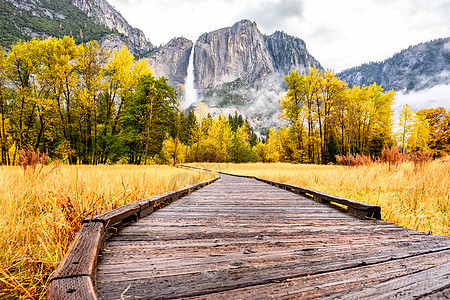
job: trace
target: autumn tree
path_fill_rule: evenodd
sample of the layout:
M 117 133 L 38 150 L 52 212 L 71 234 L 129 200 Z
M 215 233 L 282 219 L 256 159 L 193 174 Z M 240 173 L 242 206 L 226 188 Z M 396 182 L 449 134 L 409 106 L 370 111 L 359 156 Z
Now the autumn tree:
M 399 119 L 398 142 L 400 146 L 402 153 L 415 152 L 423 150 L 427 148 L 430 137 L 430 131 L 429 120 L 427 119 L 427 115 L 425 111 L 421 111 L 417 113 L 407 104 L 405 104 L 402 109 Z
M 36 128 L 36 102 L 33 96 L 33 88 L 32 88 L 34 76 L 38 64 L 37 59 L 37 53 L 41 42 L 35 38 L 28 42 L 21 42 L 14 45 L 10 50 L 6 58 L 5 73 L 8 81 L 14 85 L 14 94 L 11 100 L 11 109 L 14 113 L 10 113 L 10 118 L 11 134 L 15 144 L 12 162 L 14 165 L 18 149 L 33 146 L 33 140 Z
M 79 128 L 81 135 L 82 146 L 80 150 L 83 163 L 98 163 L 99 150 L 97 142 L 99 115 L 98 115 L 100 103 L 99 95 L 103 87 L 104 71 L 102 67 L 106 61 L 106 54 L 104 49 L 95 42 L 90 42 L 85 45 L 78 61 L 79 81 L 79 88 L 77 92 L 78 109 L 79 117 L 82 121 Z
M 251 136 L 250 135 L 250 129 L 248 123 L 244 123 L 238 127 L 232 134 L 232 138 L 230 150 L 231 152 L 231 160 L 236 163 L 255 161 L 256 159 L 252 150 L 252 147 L 250 143 Z
M 418 110 L 418 114 L 424 114 L 429 124 L 429 135 L 428 146 L 432 155 L 435 157 L 441 157 L 447 155 L 450 151 L 450 112 L 448 112 L 442 107 L 437 108 L 423 109 L 419 111 Z
M 10 164 L 9 159 L 8 150 L 10 146 L 11 139 L 8 132 L 9 127 L 9 123 L 8 112 L 9 108 L 10 94 L 8 89 L 6 85 L 7 75 L 5 71 L 7 67 L 6 62 L 6 55 L 4 50 L 0 48 L 0 119 L 0 141 L 1 161 L 1 165 Z
M 414 121 L 411 130 L 411 134 L 408 141 L 408 145 L 413 152 L 419 152 L 428 149 L 428 143 L 430 136 L 429 122 L 424 112 L 419 112 L 414 114 Z
M 77 138 L 74 132 L 74 127 L 76 126 L 75 107 L 76 103 L 75 94 L 78 80 L 77 67 L 77 61 L 80 57 L 83 46 L 77 46 L 73 40 L 67 36 L 62 39 L 50 38 L 41 42 L 41 46 L 39 50 L 39 66 L 36 76 L 36 80 L 38 85 L 34 87 L 40 91 L 38 96 L 39 130 L 35 148 L 39 148 L 42 152 L 47 151 L 61 158 L 65 156 L 72 163 L 76 163 L 75 151 L 77 142 Z
M 265 156 L 264 161 L 271 162 L 278 162 L 280 159 L 280 148 L 281 148 L 279 136 L 278 132 L 273 128 L 272 127 L 269 131 L 267 138 L 265 149 Z
M 167 79 L 163 77 L 156 79 L 152 74 L 144 75 L 140 78 L 137 86 L 136 93 L 130 100 L 130 104 L 127 108 L 125 117 L 124 142 L 127 146 L 128 161 L 131 163 L 138 163 L 147 164 L 151 158 L 160 153 L 164 139 L 169 130 L 169 125 L 174 122 L 177 102 L 175 90 L 171 86 L 167 84 Z
M 323 107 L 322 111 L 323 119 L 323 126 L 321 126 L 322 122 L 319 122 L 320 137 L 321 141 L 322 163 L 326 163 L 331 157 L 333 158 L 339 152 L 335 145 L 335 133 L 333 129 L 336 125 L 334 116 L 336 107 L 345 97 L 345 92 L 348 87 L 346 82 L 341 80 L 332 72 L 328 70 L 323 72 L 321 86 L 321 97 L 316 101 L 321 101 L 322 105 L 318 104 L 318 108 Z
M 398 136 L 400 147 L 401 152 L 404 153 L 407 151 L 407 142 L 411 133 L 412 126 L 414 114 L 414 112 L 411 107 L 407 104 L 405 104 L 402 108 L 401 113 L 399 119 L 399 125 Z
M 116 156 L 117 152 L 117 144 L 116 146 L 117 136 L 121 130 L 120 126 L 123 119 L 123 113 L 131 97 L 134 95 L 138 80 L 142 76 L 152 74 L 146 58 L 136 61 L 134 57 L 126 47 L 122 47 L 121 49 L 115 50 L 110 54 L 105 66 L 105 79 L 101 96 L 101 120 L 103 129 L 100 133 L 102 158 L 101 162 L 105 162 L 112 155 Z

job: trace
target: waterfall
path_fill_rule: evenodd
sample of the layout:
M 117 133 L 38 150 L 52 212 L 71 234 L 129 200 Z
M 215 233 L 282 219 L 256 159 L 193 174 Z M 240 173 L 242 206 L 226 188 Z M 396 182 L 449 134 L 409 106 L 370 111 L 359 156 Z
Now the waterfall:
M 190 54 L 187 72 L 187 74 L 185 82 L 185 98 L 183 104 L 182 102 L 182 107 L 183 109 L 187 109 L 187 108 L 198 100 L 197 97 L 198 97 L 197 92 L 194 86 L 194 48 L 193 46 Z

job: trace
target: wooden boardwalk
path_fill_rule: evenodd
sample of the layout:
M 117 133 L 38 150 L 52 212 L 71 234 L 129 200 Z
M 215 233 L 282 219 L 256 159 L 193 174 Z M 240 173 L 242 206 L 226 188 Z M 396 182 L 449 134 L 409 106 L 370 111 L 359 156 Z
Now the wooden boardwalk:
M 432 236 L 379 220 L 362 220 L 326 205 L 252 179 L 223 175 L 220 180 L 189 195 L 129 225 L 107 240 L 99 259 L 96 278 L 97 284 L 97 295 L 99 299 L 158 299 L 191 297 L 195 299 L 248 299 L 321 298 L 362 299 L 423 298 L 436 299 L 450 297 L 450 238 L 445 236 Z

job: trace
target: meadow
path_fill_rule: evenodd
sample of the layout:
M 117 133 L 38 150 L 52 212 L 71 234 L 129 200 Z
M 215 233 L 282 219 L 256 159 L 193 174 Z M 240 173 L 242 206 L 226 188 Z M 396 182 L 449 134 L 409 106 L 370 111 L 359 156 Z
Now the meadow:
M 243 175 L 250 175 L 304 187 L 344 197 L 362 202 L 374 204 L 381 206 L 382 219 L 408 228 L 438 235 L 450 235 L 450 161 L 448 158 L 416 165 L 412 162 L 404 162 L 397 165 L 390 165 L 386 163 L 371 163 L 363 166 L 351 167 L 332 165 L 314 165 L 281 163 L 269 164 L 258 163 L 244 164 L 216 163 L 207 164 L 203 163 L 188 164 L 192 166 Z
M 215 174 L 198 172 L 166 166 L 131 166 L 127 165 L 108 166 L 102 165 L 96 166 L 38 165 L 25 169 L 21 167 L 0 166 L 0 299 L 44 299 L 49 277 L 59 264 L 81 225 L 82 220 L 125 204 L 213 178 Z
M 131 202 L 212 178 L 215 174 L 197 172 L 165 166 L 135 166 L 125 165 L 71 166 L 54 164 L 47 166 L 38 165 L 32 168 L 0 166 L 0 299 L 43 299 L 50 276 L 60 262 L 81 225 L 83 219 Z M 270 164 L 258 163 L 243 164 L 221 163 L 192 163 L 191 166 L 244 175 L 251 175 L 305 187 L 381 206 L 383 219 L 405 227 L 435 234 L 450 235 L 450 161 L 448 158 L 421 164 L 406 162 L 390 166 L 386 163 L 373 163 L 355 167 L 277 163 Z

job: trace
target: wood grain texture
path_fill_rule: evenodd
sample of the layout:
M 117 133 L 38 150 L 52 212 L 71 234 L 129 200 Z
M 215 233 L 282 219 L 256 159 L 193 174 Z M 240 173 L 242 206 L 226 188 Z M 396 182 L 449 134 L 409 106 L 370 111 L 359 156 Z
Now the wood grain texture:
M 181 199 L 124 228 L 108 240 L 100 256 L 97 274 L 97 294 L 100 299 L 116 299 L 123 297 L 146 299 L 165 299 L 191 297 L 203 299 L 238 299 L 352 297 L 369 297 L 375 291 L 380 291 L 380 297 L 386 294 L 396 297 L 403 295 L 421 296 L 432 295 L 445 295 L 450 281 L 447 270 L 450 262 L 450 238 L 445 236 L 432 236 L 383 221 L 372 219 L 359 219 L 327 205 L 315 202 L 311 199 L 250 178 L 221 175 L 221 180 Z M 425 278 L 422 284 L 412 284 L 421 278 Z
M 72 243 L 66 254 L 53 275 L 51 280 L 62 278 L 80 276 L 88 276 L 95 280 L 96 263 L 98 254 L 100 250 L 104 231 L 104 224 L 97 222 L 90 223 L 84 223 L 78 233 L 75 239 Z
M 81 277 L 65 278 L 59 278 L 51 281 L 47 289 L 47 299 L 50 300 L 96 300 L 97 298 L 93 284 L 91 279 L 87 276 L 79 276 Z

